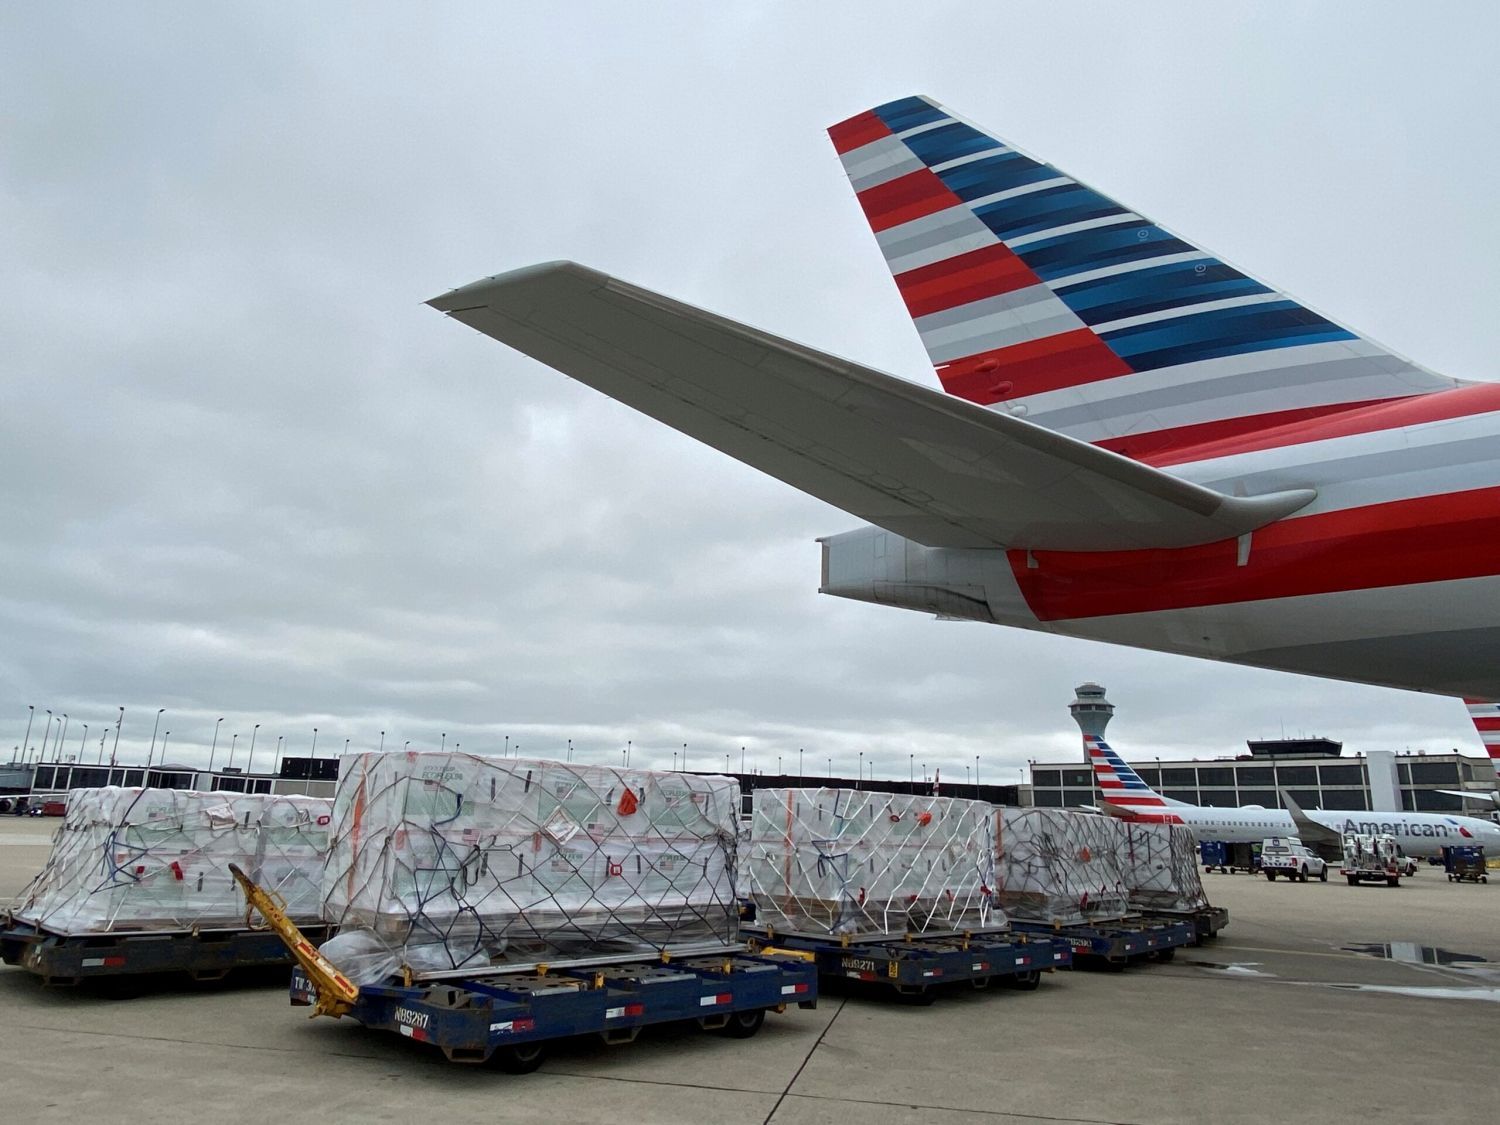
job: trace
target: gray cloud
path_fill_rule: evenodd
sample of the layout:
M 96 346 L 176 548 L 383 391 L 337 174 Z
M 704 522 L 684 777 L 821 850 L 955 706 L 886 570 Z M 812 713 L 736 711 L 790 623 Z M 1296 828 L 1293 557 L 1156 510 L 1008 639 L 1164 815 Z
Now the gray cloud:
M 19 743 L 31 703 L 98 727 L 127 705 L 124 744 L 143 750 L 161 705 L 182 758 L 201 754 L 221 713 L 225 733 L 328 748 L 396 740 L 558 753 L 571 736 L 582 754 L 607 761 L 633 738 L 638 759 L 666 765 L 686 741 L 695 766 L 746 750 L 765 768 L 797 754 L 850 771 L 861 749 L 898 777 L 908 754 L 957 773 L 979 753 L 984 772 L 1078 752 L 1065 705 L 1077 680 L 1102 678 L 1121 707 L 1116 740 L 1131 753 L 1232 752 L 1247 735 L 1316 729 L 1362 748 L 1470 745 L 1462 709 L 1438 700 L 968 625 L 818 597 L 816 537 L 855 522 L 496 345 L 420 305 L 443 289 L 526 262 L 566 256 L 915 380 L 932 376 L 821 130 L 865 106 L 920 89 L 1431 366 L 1468 378 L 1496 377 L 1493 264 L 1500 251 L 1486 186 L 1500 174 L 1488 73 L 1497 15 L 1480 4 L 1437 25 L 1397 5 L 1367 5 L 1356 25 L 1334 12 L 1228 13 L 1186 3 L 1137 9 L 929 6 L 914 27 L 909 6 L 628 9 L 606 5 L 463 12 L 371 5 L 339 11 L 268 5 L 234 13 L 156 6 L 52 5 L 0 15 L 1 166 L 0 447 L 0 746 Z

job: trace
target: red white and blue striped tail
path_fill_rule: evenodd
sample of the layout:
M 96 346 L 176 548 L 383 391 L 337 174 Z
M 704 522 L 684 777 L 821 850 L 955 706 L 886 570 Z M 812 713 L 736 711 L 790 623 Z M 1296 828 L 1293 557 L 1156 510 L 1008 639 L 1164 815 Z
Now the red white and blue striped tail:
M 1100 737 L 1085 733 L 1084 744 L 1087 756 L 1099 786 L 1102 800 L 1136 819 L 1180 824 L 1181 818 L 1173 812 L 1163 797 L 1154 790 Z
M 1470 716 L 1499 778 L 1500 778 L 1500 703 L 1476 699 L 1464 699 Z
M 1139 458 L 1462 385 L 1426 370 L 1333 322 L 1055 168 L 968 123 L 927 97 L 907 97 L 858 114 L 828 131 L 944 388 L 958 397 L 1015 413 L 1060 432 Z

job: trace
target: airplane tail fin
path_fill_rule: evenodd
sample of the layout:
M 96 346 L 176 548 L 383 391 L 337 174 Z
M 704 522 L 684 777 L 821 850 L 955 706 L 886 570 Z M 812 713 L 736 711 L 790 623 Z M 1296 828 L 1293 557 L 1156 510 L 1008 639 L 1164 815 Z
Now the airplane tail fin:
M 1463 385 L 1416 366 L 1258 281 L 1081 182 L 967 122 L 929 98 L 917 96 L 889 102 L 830 127 L 829 134 L 945 390 L 959 397 L 1014 413 L 1074 437 L 1135 457 L 1160 456 L 1290 423 Z
M 1476 699 L 1465 698 L 1465 703 L 1472 721 L 1495 770 L 1500 779 L 1500 703 Z
M 1101 738 L 1095 735 L 1084 734 L 1085 750 L 1101 792 L 1103 807 L 1112 815 L 1133 819 L 1179 823 L 1180 819 L 1165 799 L 1153 789 Z

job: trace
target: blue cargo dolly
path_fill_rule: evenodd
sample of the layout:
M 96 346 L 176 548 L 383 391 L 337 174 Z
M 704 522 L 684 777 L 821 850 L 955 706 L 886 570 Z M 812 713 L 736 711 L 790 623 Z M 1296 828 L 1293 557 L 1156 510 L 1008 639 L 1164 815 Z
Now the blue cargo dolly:
M 1200 946 L 1204 942 L 1216 938 L 1219 932 L 1229 924 L 1229 914 L 1228 909 L 1209 905 L 1193 910 L 1178 911 L 1145 909 L 1144 913 L 1147 918 L 1173 922 L 1184 922 L 1194 926 L 1194 937 L 1191 944 Z
M 450 1061 L 477 1064 L 493 1060 L 502 1070 L 525 1074 L 542 1064 L 548 1040 L 597 1033 L 609 1044 L 631 1042 L 644 1026 L 696 1019 L 705 1029 L 741 1039 L 758 1032 L 767 1011 L 782 1011 L 789 1004 L 815 1009 L 817 1000 L 817 970 L 810 962 L 793 957 L 762 956 L 733 949 L 707 956 L 585 958 L 560 964 L 495 968 L 434 979 L 361 986 L 348 1014 L 367 1027 L 391 1032 L 438 1047 Z M 313 1005 L 317 993 L 301 966 L 293 969 L 289 996 L 293 1005 Z
M 33 973 L 50 986 L 73 986 L 86 979 L 181 972 L 198 981 L 220 980 L 236 969 L 291 964 L 292 957 L 275 931 L 239 928 L 139 931 L 68 935 L 8 916 L 0 916 L 0 960 Z M 321 942 L 333 931 L 328 926 L 309 926 L 305 931 L 311 940 Z
M 871 934 L 837 935 L 780 931 L 768 926 L 741 926 L 741 935 L 755 948 L 809 954 L 824 978 L 890 986 L 897 994 L 925 1004 L 935 998 L 934 989 L 940 985 L 967 982 L 977 990 L 999 981 L 1026 992 L 1038 987 L 1042 973 L 1071 966 L 1072 946 L 1052 935 L 1021 934 L 1007 930 L 982 930 L 919 934 Z
M 1193 943 L 1197 929 L 1191 921 L 1170 921 L 1158 918 L 1132 917 L 1104 922 L 1067 926 L 1012 920 L 1012 928 L 1018 932 L 1062 938 L 1070 944 L 1075 965 L 1099 964 L 1112 969 L 1123 969 L 1128 963 L 1149 960 L 1168 962 L 1175 956 L 1176 949 Z

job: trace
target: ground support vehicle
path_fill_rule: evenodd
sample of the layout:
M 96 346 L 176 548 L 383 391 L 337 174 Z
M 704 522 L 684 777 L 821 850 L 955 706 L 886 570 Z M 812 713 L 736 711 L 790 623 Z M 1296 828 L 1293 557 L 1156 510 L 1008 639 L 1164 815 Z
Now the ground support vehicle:
M 630 1042 L 649 1025 L 690 1020 L 732 1038 L 748 1038 L 760 1029 L 767 1011 L 782 1011 L 790 1002 L 804 1008 L 816 1008 L 818 973 L 812 962 L 797 957 L 758 955 L 726 949 L 722 954 L 685 958 L 582 958 L 562 964 L 520 966 L 445 979 L 361 986 L 346 1013 L 365 1026 L 436 1045 L 451 1062 L 482 1063 L 492 1060 L 503 1070 L 525 1074 L 542 1064 L 549 1040 L 594 1033 L 610 1044 Z M 293 970 L 289 996 L 294 1005 L 317 1005 L 321 997 L 312 977 L 301 965 Z
M 1072 966 L 1071 944 L 1051 934 L 1024 934 L 1005 929 L 916 934 L 867 934 L 837 935 L 775 931 L 768 927 L 742 926 L 741 932 L 752 947 L 768 953 L 773 950 L 809 955 L 824 980 L 851 980 L 889 987 L 894 993 L 920 1003 L 932 1002 L 939 986 L 965 983 L 978 991 L 998 982 L 1026 992 L 1037 988 L 1043 973 Z
M 1125 918 L 1072 926 L 1051 925 L 1046 923 L 1011 921 L 1012 929 L 1019 933 L 1053 936 L 1067 941 L 1071 947 L 1075 967 L 1094 965 L 1116 970 L 1122 969 L 1128 964 L 1150 960 L 1166 962 L 1172 960 L 1178 948 L 1194 943 L 1197 928 L 1190 922 L 1133 916 Z
M 1259 869 L 1259 844 L 1233 843 L 1222 841 L 1201 841 L 1199 846 L 1201 861 L 1206 873 L 1220 872 L 1230 874 L 1240 870 L 1253 874 Z
M 1306 882 L 1313 876 L 1326 883 L 1328 875 L 1328 863 L 1296 838 L 1272 837 L 1262 841 L 1260 856 L 1260 868 L 1269 881 L 1275 881 L 1279 875 L 1290 881 Z
M 1471 845 L 1443 845 L 1442 850 L 1442 861 L 1449 882 L 1465 881 L 1487 883 L 1487 867 L 1483 847 Z
M 1174 923 L 1187 923 L 1193 927 L 1194 935 L 1192 945 L 1200 945 L 1204 942 L 1215 938 L 1221 930 L 1227 927 L 1229 920 L 1229 913 L 1226 908 L 1207 905 L 1196 909 L 1180 911 L 1151 910 L 1144 916 L 1149 919 Z
M 0 916 L 0 960 L 35 973 L 49 986 L 73 986 L 85 979 L 163 973 L 184 973 L 198 981 L 220 980 L 236 969 L 290 964 L 293 959 L 275 932 L 246 928 L 124 932 L 72 935 L 62 934 L 7 916 Z M 332 929 L 322 925 L 307 929 L 310 940 L 323 941 Z
M 1343 837 L 1343 864 L 1340 870 L 1351 887 L 1365 881 L 1383 882 L 1392 887 L 1399 886 L 1401 874 L 1399 850 L 1395 838 L 1387 834 L 1370 834 L 1346 833 Z

